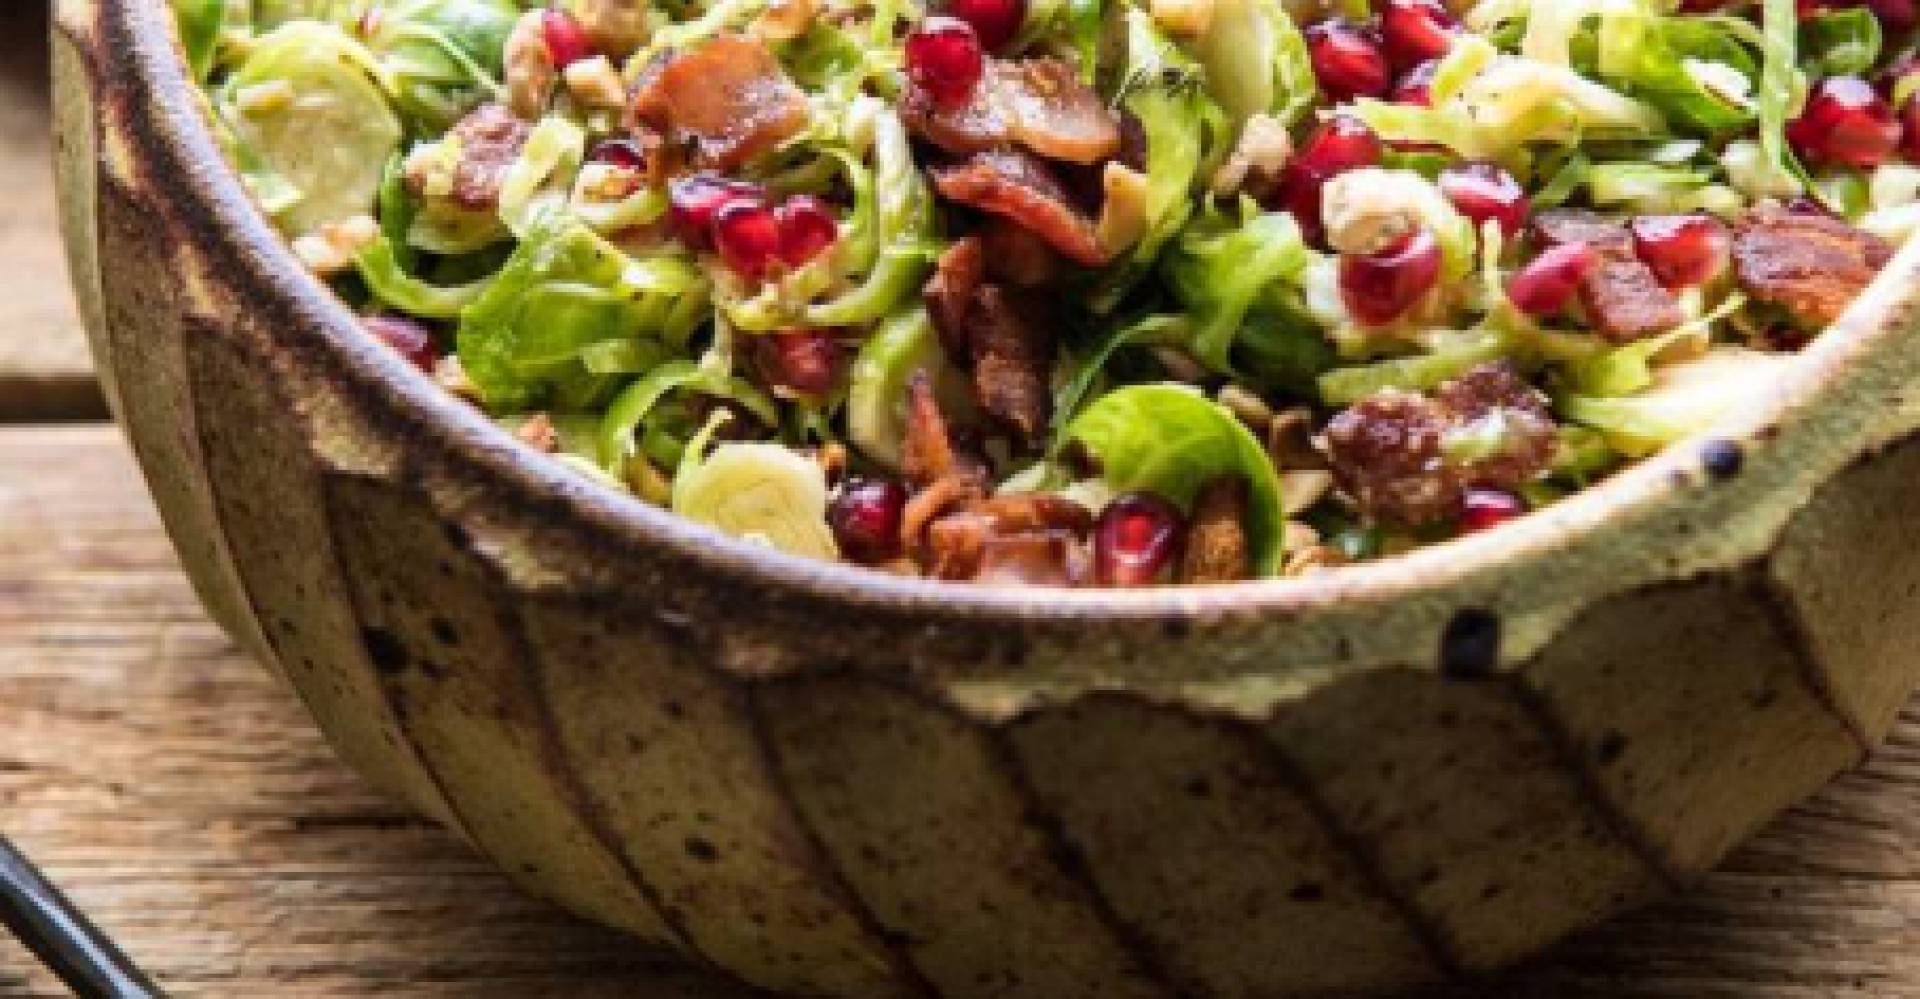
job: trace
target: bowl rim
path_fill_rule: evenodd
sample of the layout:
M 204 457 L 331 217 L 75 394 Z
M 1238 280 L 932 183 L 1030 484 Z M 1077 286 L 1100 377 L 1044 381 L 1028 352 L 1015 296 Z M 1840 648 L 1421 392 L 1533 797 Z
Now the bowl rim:
M 1334 607 L 1348 610 L 1382 609 L 1417 598 L 1452 603 L 1499 591 L 1502 577 L 1572 565 L 1584 547 L 1626 519 L 1687 499 L 1703 470 L 1702 448 L 1707 442 L 1736 441 L 1747 463 L 1766 456 L 1783 413 L 1820 399 L 1835 376 L 1860 363 L 1897 325 L 1888 319 L 1911 297 L 1886 289 L 1894 264 L 1882 269 L 1879 295 L 1863 292 L 1836 324 L 1846 335 L 1818 337 L 1781 372 L 1770 390 L 1723 416 L 1714 431 L 1677 442 L 1593 485 L 1495 530 L 1455 538 L 1394 556 L 1300 577 L 1134 589 L 989 586 L 894 575 L 842 562 L 803 558 L 730 536 L 593 481 L 539 453 L 362 332 L 352 310 L 300 262 L 221 154 L 196 83 L 186 73 L 169 6 L 136 0 L 93 0 L 96 87 L 130 84 L 125 105 L 135 153 L 152 157 L 141 169 L 168 195 L 185 228 L 243 272 L 227 282 L 239 296 L 274 295 L 289 315 L 305 321 L 360 401 L 380 403 L 389 431 L 410 430 L 465 466 L 515 490 L 512 502 L 551 511 L 588 531 L 596 549 L 655 552 L 746 586 L 824 598 L 835 605 L 981 622 L 1052 623 L 1150 621 L 1181 623 L 1245 616 L 1292 618 Z M 1595 597 L 1621 587 L 1596 579 L 1583 589 Z

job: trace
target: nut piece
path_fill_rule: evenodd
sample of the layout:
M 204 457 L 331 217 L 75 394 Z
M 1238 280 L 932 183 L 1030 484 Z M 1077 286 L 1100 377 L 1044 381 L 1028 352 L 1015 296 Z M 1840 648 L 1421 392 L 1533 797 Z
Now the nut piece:
M 323 224 L 316 232 L 294 239 L 292 248 L 296 255 L 310 271 L 323 277 L 331 276 L 349 268 L 358 252 L 375 242 L 380 236 L 379 224 L 369 215 L 358 215 L 342 221 Z
M 552 55 L 545 42 L 542 10 L 529 10 L 518 19 L 508 37 L 503 57 L 508 106 L 517 116 L 527 120 L 536 120 L 545 112 L 555 91 L 559 76 Z
M 647 15 L 647 6 L 644 0 L 575 0 L 571 5 L 573 14 L 596 50 L 616 59 L 624 59 L 634 53 L 646 40 L 650 33 Z
M 1204 34 L 1211 23 L 1214 11 L 1214 0 L 1151 0 L 1150 8 L 1153 20 L 1163 29 L 1172 34 L 1192 37 Z
M 549 415 L 543 412 L 537 412 L 530 415 L 515 429 L 514 434 L 517 439 L 540 451 L 550 454 L 558 452 L 560 445 L 559 434 Z
M 433 379 L 444 390 L 455 397 L 476 405 L 481 401 L 480 392 L 465 371 L 458 354 L 449 354 L 439 359 L 434 368 Z
M 569 92 L 580 105 L 588 108 L 619 109 L 624 107 L 627 96 L 624 82 L 608 57 L 603 55 L 579 61 L 566 68 L 564 75 Z
M 1215 172 L 1210 183 L 1214 194 L 1227 196 L 1249 187 L 1256 192 L 1278 183 L 1282 170 L 1293 155 L 1292 139 L 1284 122 L 1274 116 L 1262 113 L 1250 116 L 1243 126 L 1240 136 L 1227 160 Z
M 790 41 L 805 33 L 819 14 L 821 0 L 772 0 L 750 26 L 750 33 L 764 41 L 771 43 Z

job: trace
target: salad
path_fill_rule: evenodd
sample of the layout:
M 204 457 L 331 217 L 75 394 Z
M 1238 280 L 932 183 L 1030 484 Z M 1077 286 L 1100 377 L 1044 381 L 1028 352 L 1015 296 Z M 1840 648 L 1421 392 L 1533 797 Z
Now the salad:
M 363 316 L 366 331 L 556 461 L 685 517 L 786 551 L 946 580 L 1112 586 L 1215 582 L 1313 572 L 1485 530 L 1551 503 L 1707 426 L 1770 379 L 1840 314 L 1920 221 L 1920 71 L 1908 0 L 1106 0 L 745 0 L 175 0 L 183 48 L 230 160 L 303 262 Z

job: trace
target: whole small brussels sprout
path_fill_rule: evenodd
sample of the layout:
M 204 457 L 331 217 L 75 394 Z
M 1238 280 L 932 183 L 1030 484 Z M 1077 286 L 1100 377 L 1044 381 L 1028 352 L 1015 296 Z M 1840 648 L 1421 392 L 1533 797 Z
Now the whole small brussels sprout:
M 402 134 L 398 118 L 371 73 L 370 55 L 342 30 L 314 21 L 293 21 L 261 38 L 221 87 L 215 103 L 232 139 L 255 174 L 269 178 L 283 194 L 271 207 L 281 228 L 292 236 L 307 235 L 324 225 L 372 213 L 388 161 L 398 149 Z

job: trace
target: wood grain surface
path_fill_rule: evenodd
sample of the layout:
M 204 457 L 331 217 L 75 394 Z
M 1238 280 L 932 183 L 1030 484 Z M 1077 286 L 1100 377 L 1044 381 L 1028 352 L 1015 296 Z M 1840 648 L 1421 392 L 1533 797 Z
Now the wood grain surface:
M 0 425 L 0 828 L 37 859 L 173 994 L 186 997 L 632 997 L 636 999 L 736 999 L 745 993 L 521 895 L 453 838 L 374 796 L 332 757 L 291 693 L 240 656 L 204 616 L 179 570 L 120 436 L 106 425 L 15 425 Z M 1903 716 L 1890 742 L 1869 763 L 1771 827 L 1687 898 L 1614 922 L 1509 975 L 1421 993 L 1421 999 L 1496 999 L 1920 997 L 1920 703 Z M 0 3 L 0 418 L 96 421 L 104 412 L 70 302 L 54 226 L 45 114 L 44 3 Z M 0 999 L 48 999 L 66 994 L 20 950 L 0 935 Z
M 49 73 L 45 48 L 46 0 L 8 0 L 0 5 L 0 419 L 91 419 L 105 417 L 104 403 L 93 381 L 83 333 L 72 302 L 63 257 L 59 250 L 51 165 L 52 148 L 47 116 Z
M 0 824 L 168 988 L 180 996 L 552 996 L 726 999 L 745 995 L 517 893 L 450 837 L 374 797 L 332 758 L 289 691 L 238 655 L 202 614 L 177 567 L 120 438 L 107 426 L 0 427 Z M 1913 708 L 1880 754 L 1744 848 L 1696 894 L 1595 931 L 1514 974 L 1422 994 L 1424 999 L 1479 997 L 1920 997 L 1920 712 Z M 0 942 L 0 999 L 62 995 L 17 947 Z

